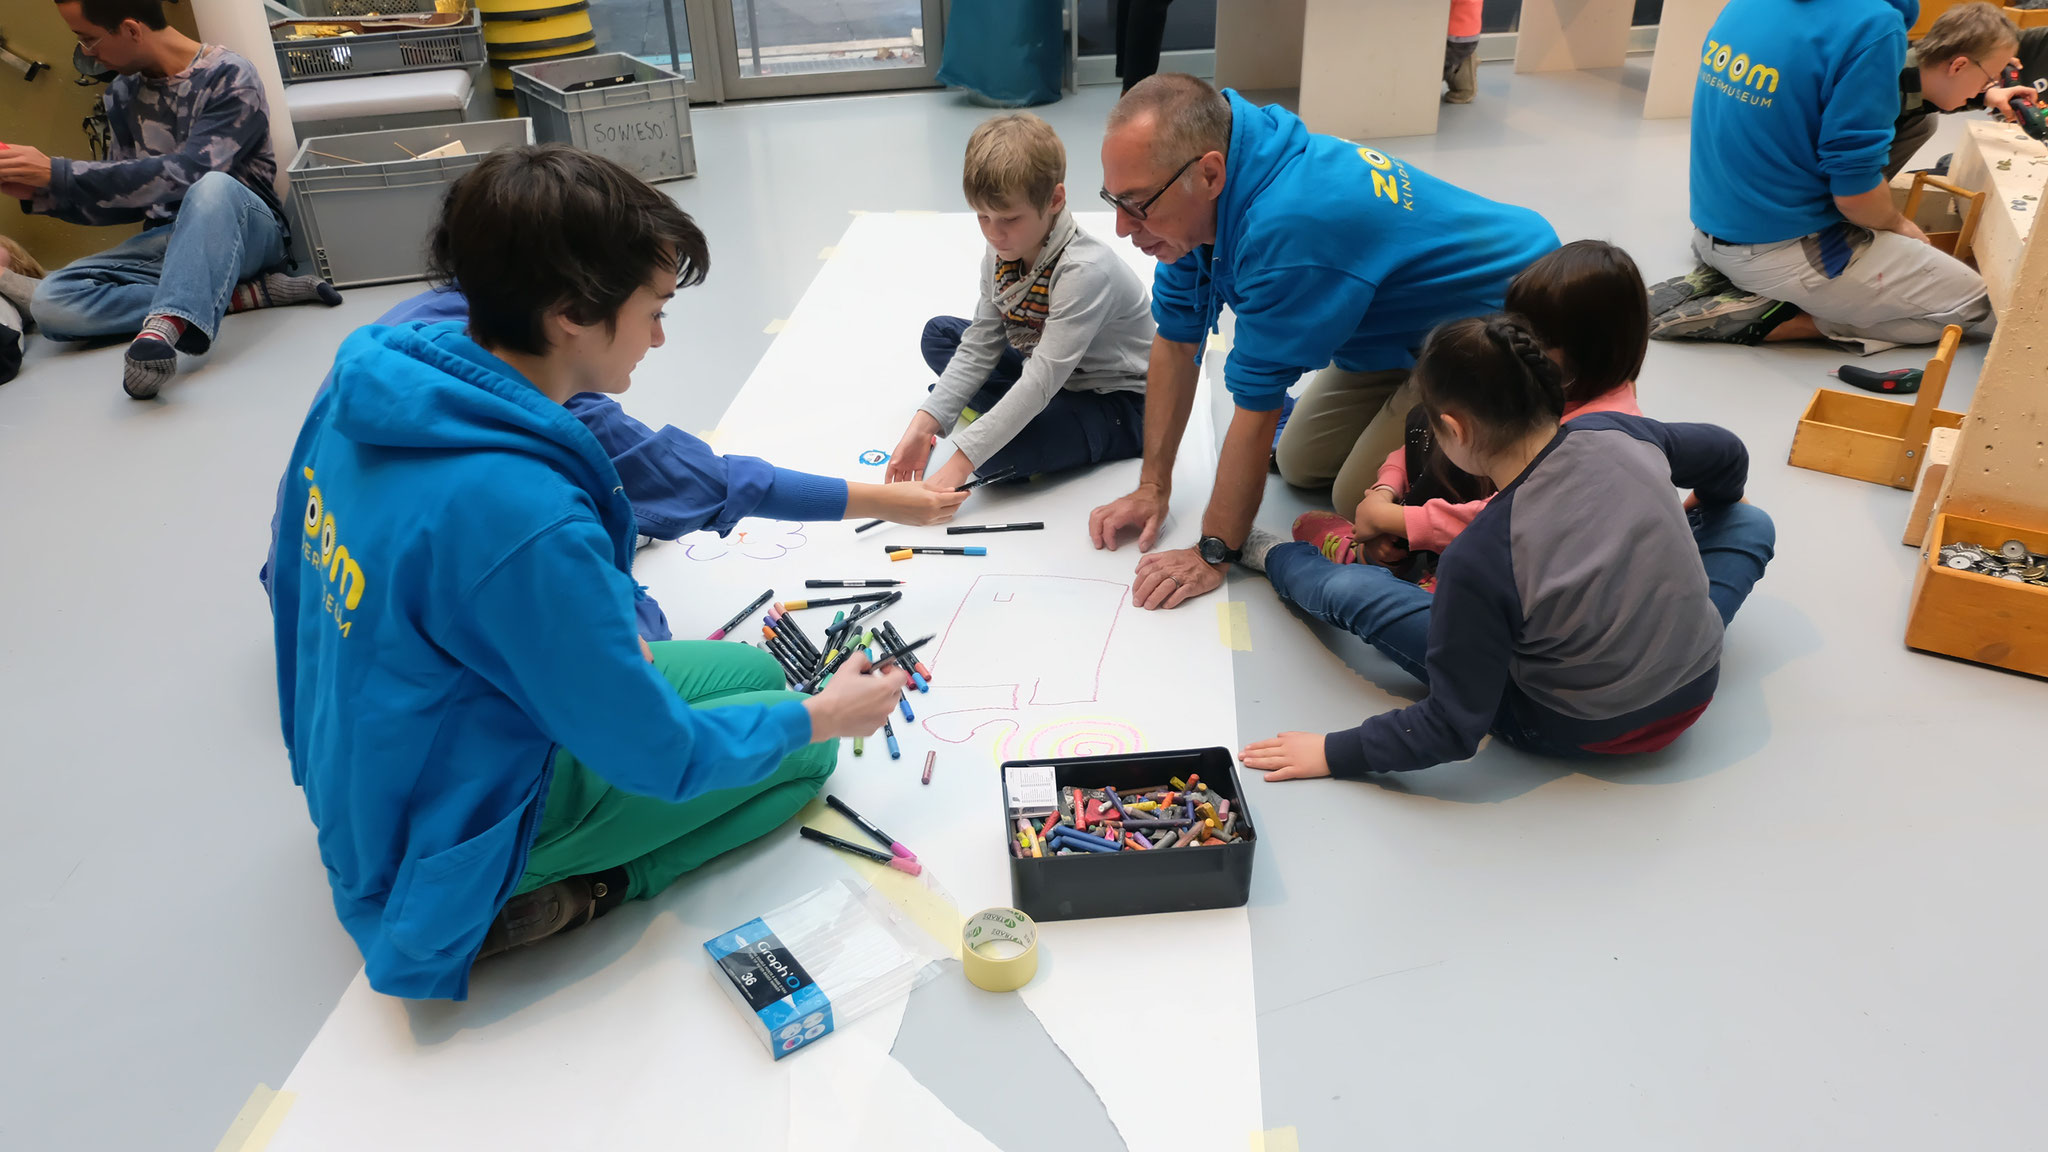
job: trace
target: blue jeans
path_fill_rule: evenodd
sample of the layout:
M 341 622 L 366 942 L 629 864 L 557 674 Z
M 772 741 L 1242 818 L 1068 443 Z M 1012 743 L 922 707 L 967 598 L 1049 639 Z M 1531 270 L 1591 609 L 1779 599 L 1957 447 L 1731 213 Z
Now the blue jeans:
M 127 336 L 138 332 L 150 315 L 170 315 L 188 322 L 179 350 L 197 354 L 209 348 L 237 283 L 284 264 L 287 256 L 282 228 L 270 206 L 227 172 L 208 172 L 190 187 L 172 223 L 146 230 L 107 251 L 74 262 L 45 279 L 32 300 L 31 313 L 46 337 L 61 341 Z
M 1126 390 L 1101 392 L 1060 389 L 1051 397 L 1043 411 L 976 469 L 983 476 L 1015 467 L 1019 478 L 1142 456 L 1144 394 Z M 919 345 L 931 371 L 943 375 L 971 322 L 961 317 L 940 316 L 927 322 Z M 969 401 L 969 406 L 982 414 L 993 408 L 1019 379 L 1026 360 L 1015 349 L 1006 345 L 988 380 Z
M 1317 618 L 1352 632 L 1426 686 L 1429 682 L 1426 664 L 1433 594 L 1375 565 L 1331 563 L 1314 545 L 1297 542 L 1274 547 L 1265 561 L 1267 575 L 1279 596 Z M 1737 504 L 1692 510 L 1687 516 L 1709 581 L 1709 596 L 1726 626 L 1756 584 L 1774 554 L 1775 526 L 1767 514 L 1750 504 Z M 1560 755 L 1584 755 L 1582 749 L 1549 745 L 1513 717 L 1519 692 L 1511 686 L 1493 730 L 1511 742 L 1531 751 Z

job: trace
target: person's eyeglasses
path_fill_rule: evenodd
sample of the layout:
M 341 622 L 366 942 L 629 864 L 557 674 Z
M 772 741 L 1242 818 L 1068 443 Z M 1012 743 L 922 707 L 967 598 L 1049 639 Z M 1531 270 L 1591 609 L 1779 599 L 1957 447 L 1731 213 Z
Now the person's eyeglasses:
M 1159 189 L 1141 201 L 1132 203 L 1128 197 L 1120 197 L 1103 188 L 1099 190 L 1101 198 L 1113 208 L 1124 212 L 1137 221 L 1146 220 L 1148 209 L 1170 189 L 1188 169 L 1203 157 L 1197 156 L 1184 163 Z
M 106 38 L 106 33 L 89 39 L 80 39 L 77 46 L 82 50 L 88 53 L 93 52 L 100 43 Z
M 1998 76 L 1992 73 L 1973 57 L 1970 62 L 1987 78 L 1986 89 L 1998 86 L 2000 82 Z

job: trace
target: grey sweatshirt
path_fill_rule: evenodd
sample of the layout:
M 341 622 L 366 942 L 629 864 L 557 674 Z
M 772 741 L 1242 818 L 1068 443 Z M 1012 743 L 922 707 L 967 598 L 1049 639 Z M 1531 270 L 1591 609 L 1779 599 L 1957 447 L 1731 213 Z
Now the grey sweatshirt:
M 1051 275 L 1047 318 L 1035 348 L 1027 352 L 1021 378 L 993 408 L 956 434 L 952 433 L 964 406 L 987 381 L 1009 341 L 1004 316 L 993 300 L 997 259 L 994 249 L 987 250 L 981 265 L 979 302 L 973 320 L 952 360 L 921 410 L 932 415 L 957 449 L 977 466 L 999 451 L 1042 411 L 1057 391 L 1143 390 L 1154 331 L 1147 288 L 1134 272 L 1106 243 L 1081 230 L 1065 246 Z

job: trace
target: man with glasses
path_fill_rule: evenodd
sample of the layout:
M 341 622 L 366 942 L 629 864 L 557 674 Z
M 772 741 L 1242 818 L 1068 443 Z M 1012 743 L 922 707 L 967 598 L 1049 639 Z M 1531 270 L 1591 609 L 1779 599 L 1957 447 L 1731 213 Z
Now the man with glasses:
M 301 302 L 341 303 L 335 288 L 316 278 L 283 275 L 288 246 L 283 213 L 274 189 L 276 171 L 264 91 L 250 62 L 218 45 L 203 45 L 169 25 L 160 0 L 62 0 L 55 5 L 85 53 L 119 74 L 104 97 L 112 133 L 106 161 L 66 159 L 17 142 L 0 148 L 0 194 L 18 199 L 25 210 L 87 225 L 144 224 L 141 234 L 56 272 L 35 287 L 29 312 L 46 336 L 64 341 L 134 336 L 124 361 L 123 388 L 135 399 L 151 399 L 176 370 L 177 354 L 206 352 L 225 312 Z
M 1559 244 L 1554 230 L 1535 211 L 1488 201 L 1371 148 L 1311 132 L 1282 107 L 1259 107 L 1190 75 L 1155 75 L 1127 92 L 1111 114 L 1103 147 L 1104 199 L 1116 209 L 1118 232 L 1156 260 L 1153 313 L 1158 326 L 1147 373 L 1144 461 L 1137 490 L 1093 511 L 1090 528 L 1096 547 L 1114 549 L 1125 532 L 1136 531 L 1141 552 L 1132 603 L 1147 609 L 1171 607 L 1218 587 L 1253 525 L 1271 459 L 1291 485 L 1333 488 L 1333 505 L 1349 516 L 1386 456 L 1402 443 L 1407 373 L 1426 334 L 1440 322 L 1497 311 L 1511 277 Z M 1202 349 L 1227 303 L 1237 323 L 1223 377 L 1236 407 L 1222 444 L 1216 477 L 1197 547 L 1151 553 L 1168 510 L 1174 460 L 1192 405 Z M 1315 371 L 1276 445 L 1274 437 L 1289 388 Z
M 1652 290 L 1653 336 L 1746 344 L 1821 338 L 1872 352 L 1902 344 L 1934 343 L 1947 325 L 1974 326 L 1992 314 L 1984 283 L 1976 271 L 1933 247 L 1895 203 L 1886 175 L 1901 109 L 1899 81 L 1918 0 L 1729 0 L 1704 43 L 1693 105 L 1690 198 L 1698 271 Z M 1934 51 L 1936 91 L 1981 89 L 2011 52 L 2004 54 Z M 2003 17 L 1976 3 L 1956 21 Z

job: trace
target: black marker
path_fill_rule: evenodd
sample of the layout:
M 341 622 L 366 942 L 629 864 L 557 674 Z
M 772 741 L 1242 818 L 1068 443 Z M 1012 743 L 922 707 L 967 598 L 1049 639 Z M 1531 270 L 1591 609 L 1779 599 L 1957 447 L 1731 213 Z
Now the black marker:
M 916 854 L 833 795 L 827 794 L 824 799 L 828 805 L 846 816 L 864 831 L 880 843 L 887 845 L 892 853 L 898 857 L 908 859 L 916 859 Z
M 709 640 L 722 640 L 730 630 L 738 626 L 755 611 L 767 604 L 774 594 L 772 587 L 763 593 L 721 627 L 708 636 Z
M 855 530 L 856 534 L 861 533 L 885 523 L 885 520 L 879 519 L 875 519 L 858 526 Z
M 956 488 L 955 492 L 968 492 L 987 484 L 1008 479 L 1018 471 L 1015 467 L 1010 467 L 993 474 L 976 478 Z
M 921 864 L 913 859 L 906 859 L 850 842 L 806 826 L 800 826 L 799 833 L 805 838 L 855 855 L 862 856 L 914 876 L 921 873 Z
M 901 580 L 885 579 L 832 580 L 811 579 L 805 581 L 805 588 L 864 588 L 875 587 L 886 588 L 900 586 L 908 582 Z
M 1022 522 L 998 524 L 949 526 L 945 531 L 950 535 L 999 532 L 1041 530 L 1045 527 L 1043 522 Z
M 908 555 L 934 555 L 979 556 L 988 554 L 986 548 L 981 546 L 929 546 L 885 545 L 892 558 Z
M 781 607 L 786 613 L 809 608 L 870 603 L 884 598 L 891 593 L 861 593 L 847 596 L 792 600 L 781 603 Z

